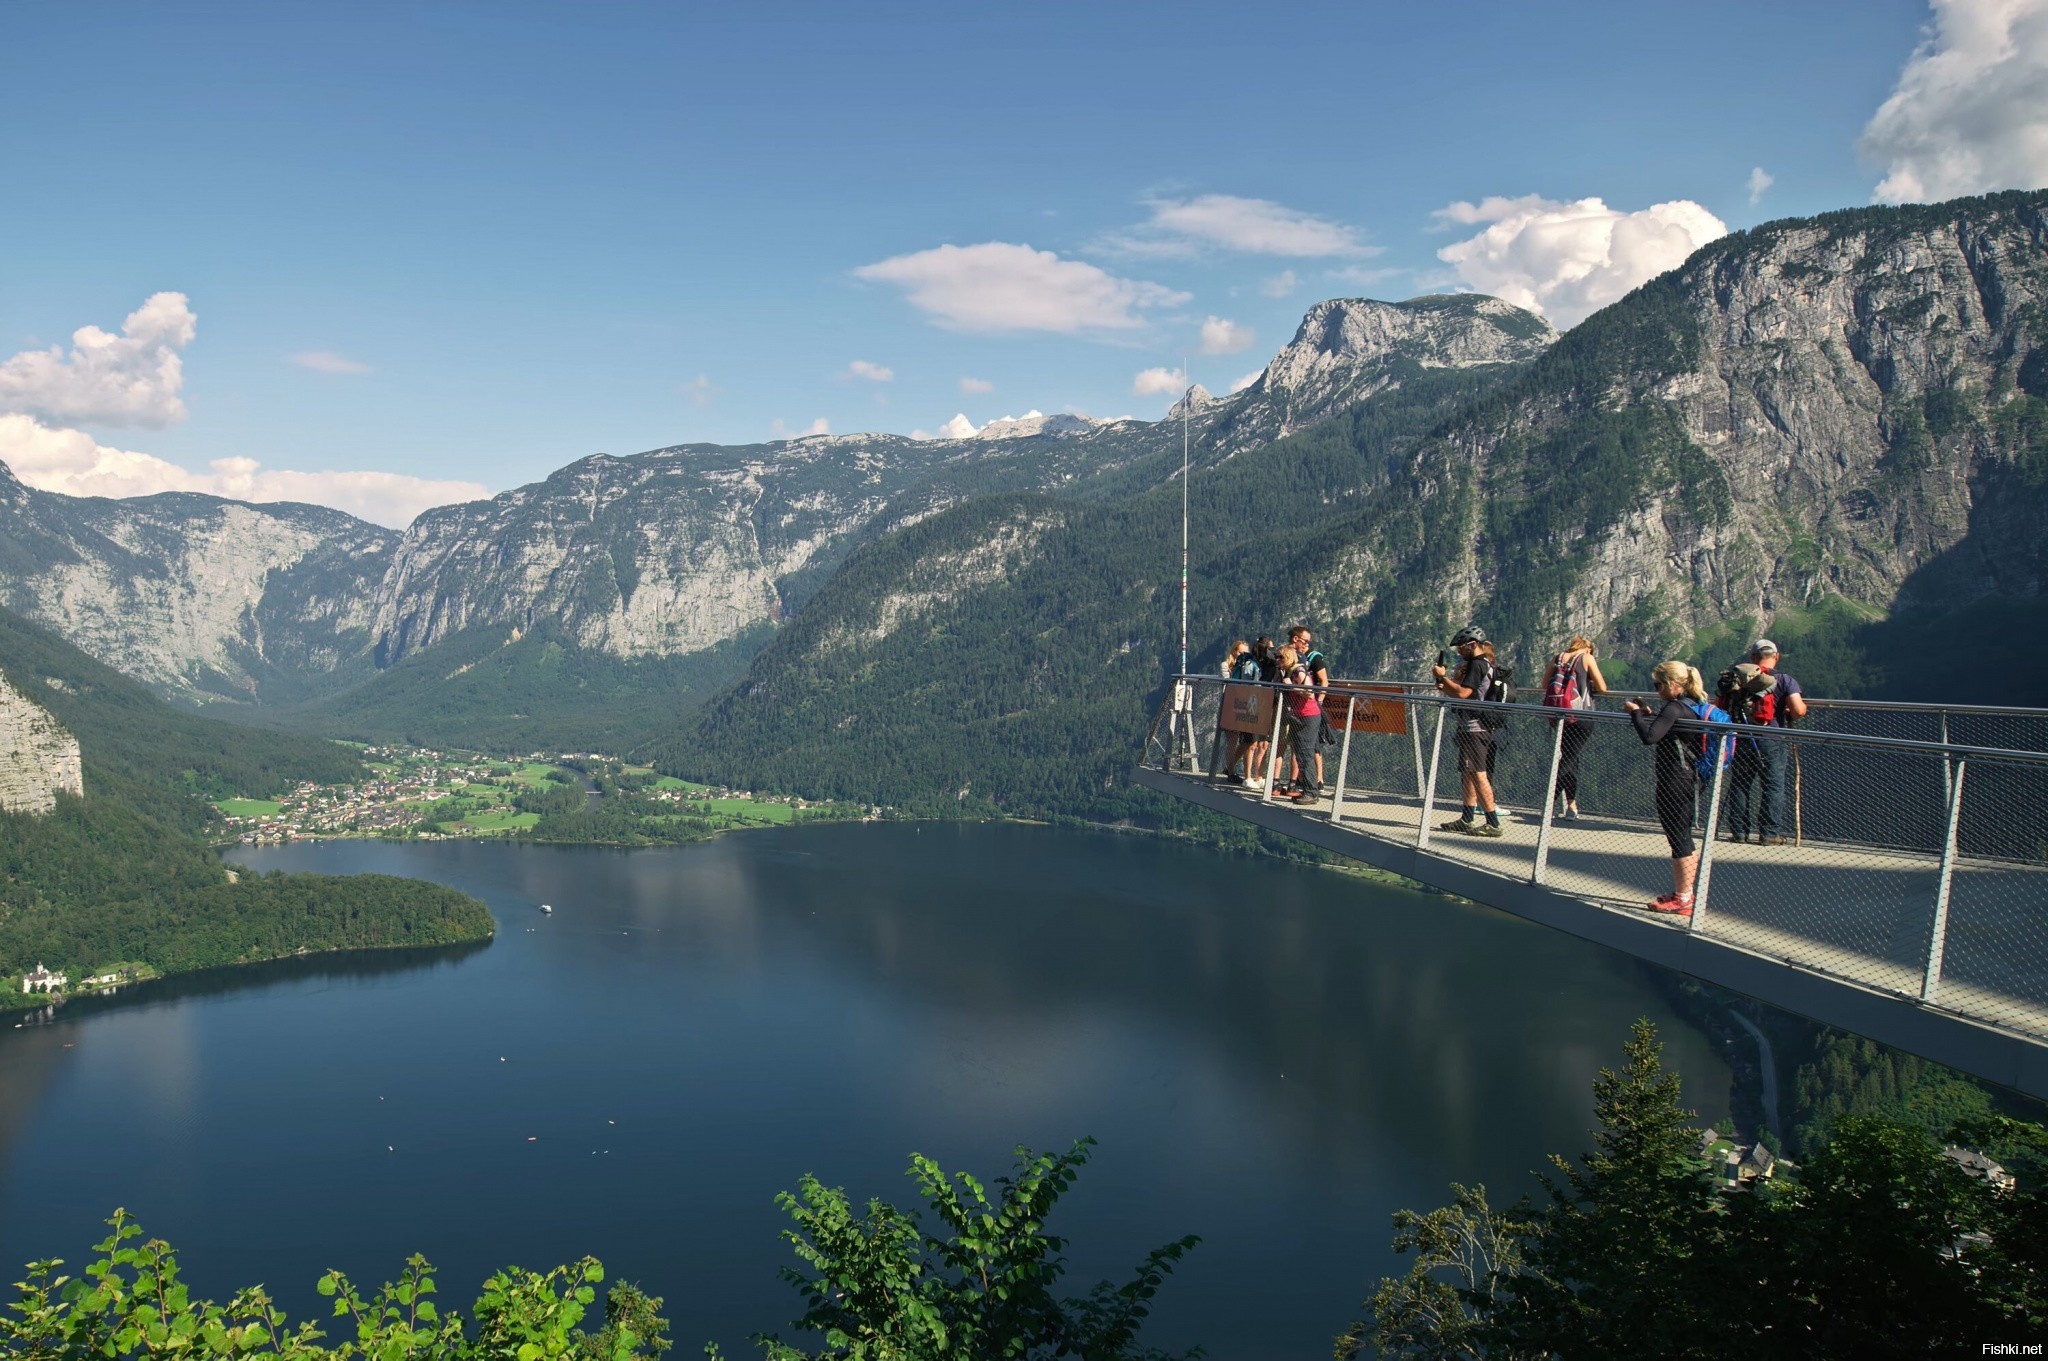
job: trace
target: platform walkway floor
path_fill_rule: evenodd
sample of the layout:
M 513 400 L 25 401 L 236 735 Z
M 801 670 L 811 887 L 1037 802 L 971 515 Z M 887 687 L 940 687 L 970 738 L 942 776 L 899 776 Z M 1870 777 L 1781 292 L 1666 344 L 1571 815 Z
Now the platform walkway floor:
M 1659 829 L 1641 822 L 1598 816 L 1553 823 L 1543 885 L 1613 912 L 1656 922 L 1676 932 L 1694 931 L 1754 954 L 1915 1000 L 1921 997 L 1934 921 L 1940 861 L 1934 854 L 1812 841 L 1795 847 L 1718 842 L 1713 851 L 1709 888 L 1696 925 L 1648 910 L 1647 903 L 1671 887 L 1669 848 Z M 2048 1037 L 2048 870 L 2040 866 L 1963 858 L 1952 875 L 1947 936 L 1935 1000 L 1942 1009 L 2033 1037 Z M 1504 813 L 1498 840 L 1434 829 L 1426 852 L 1519 883 L 1530 882 L 1541 823 L 1534 813 Z M 1411 848 L 1422 806 L 1415 796 L 1348 790 L 1339 827 L 1356 836 Z M 1331 802 L 1327 796 L 1314 804 L 1275 803 L 1280 813 L 1328 824 Z M 1260 792 L 1186 776 L 1193 783 L 1255 803 Z M 1456 813 L 1439 804 L 1430 815 L 1439 824 Z

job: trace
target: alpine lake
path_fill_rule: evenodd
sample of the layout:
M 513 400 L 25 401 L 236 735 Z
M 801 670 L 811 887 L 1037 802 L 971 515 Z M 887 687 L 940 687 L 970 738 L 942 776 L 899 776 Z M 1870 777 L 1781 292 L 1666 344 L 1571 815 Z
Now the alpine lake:
M 1589 1148 L 1594 1072 L 1616 1062 L 1631 1020 L 1652 1017 L 1703 1121 L 1725 1115 L 1730 1070 L 1625 957 L 1480 907 L 1343 874 L 1129 836 L 1021 825 L 883 824 L 749 831 L 691 847 L 647 851 L 343 839 L 237 852 L 248 868 L 422 876 L 483 898 L 499 923 L 492 943 L 458 950 L 318 957 L 148 984 L 0 1033 L 0 1245 L 9 1266 L 54 1255 L 80 1266 L 116 1205 L 175 1246 L 194 1291 L 218 1298 L 261 1280 L 294 1318 L 328 1315 L 312 1285 L 329 1266 L 374 1287 L 419 1251 L 436 1264 L 442 1305 L 467 1309 L 485 1275 L 507 1263 L 542 1269 L 589 1254 L 665 1300 L 679 1357 L 714 1339 L 735 1359 L 802 1311 L 776 1269 L 795 1264 L 773 1196 L 807 1172 L 854 1195 L 917 1204 L 906 1166 L 913 1150 L 988 1180 L 1009 1170 L 1015 1146 L 1057 1151 L 1088 1135 L 1100 1146 L 1046 1227 L 1069 1239 L 1069 1294 L 1126 1274 L 1150 1248 L 1189 1232 L 1204 1239 L 1164 1287 L 1144 1340 L 1224 1358 L 1323 1356 L 1381 1277 L 1407 1269 L 1390 1248 L 1392 1212 L 1445 1204 L 1450 1181 L 1483 1182 L 1498 1204 L 1531 1190 L 1549 1155 Z

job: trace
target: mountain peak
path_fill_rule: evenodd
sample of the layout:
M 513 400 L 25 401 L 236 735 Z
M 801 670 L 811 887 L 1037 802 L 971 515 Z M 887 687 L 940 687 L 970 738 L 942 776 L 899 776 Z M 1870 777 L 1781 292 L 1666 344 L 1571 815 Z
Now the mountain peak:
M 1465 367 L 1533 358 L 1555 340 L 1559 332 L 1539 316 L 1492 297 L 1475 294 L 1426 295 L 1397 304 L 1362 298 L 1336 298 L 1316 304 L 1305 316 L 1292 342 L 1275 357 L 1255 387 L 1298 387 L 1337 366 L 1347 367 L 1404 357 L 1426 368 Z
M 1207 409 L 1216 405 L 1218 400 L 1198 382 L 1192 386 L 1184 398 L 1173 405 L 1165 415 L 1168 421 L 1181 419 L 1184 414 L 1189 416 L 1198 415 Z
M 1306 427 L 1399 381 L 1402 364 L 1426 369 L 1469 368 L 1529 360 L 1547 349 L 1560 334 L 1542 317 L 1485 294 L 1444 294 L 1419 297 L 1396 303 L 1364 298 L 1334 298 L 1311 306 L 1293 338 L 1248 387 L 1226 404 L 1214 429 L 1218 446 L 1228 452 L 1238 452 Z
M 1041 436 L 1059 436 L 1086 433 L 1105 423 L 1080 414 L 1056 413 L 1048 415 L 1033 408 L 1022 417 L 1006 417 L 991 421 L 977 432 L 977 438 L 988 440 Z

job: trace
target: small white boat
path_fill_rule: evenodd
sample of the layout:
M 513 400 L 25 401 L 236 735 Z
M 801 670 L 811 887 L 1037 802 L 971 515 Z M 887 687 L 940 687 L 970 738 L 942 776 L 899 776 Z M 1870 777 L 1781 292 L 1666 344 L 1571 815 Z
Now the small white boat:
M 539 905 L 541 911 L 545 914 L 551 914 L 553 910 L 551 904 L 543 903 Z

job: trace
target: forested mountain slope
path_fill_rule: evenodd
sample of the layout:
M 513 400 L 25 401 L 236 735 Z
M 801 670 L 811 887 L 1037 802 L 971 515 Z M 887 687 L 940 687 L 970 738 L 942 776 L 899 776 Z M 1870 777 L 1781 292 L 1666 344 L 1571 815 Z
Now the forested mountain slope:
M 1181 499 L 1177 482 L 1117 503 L 1040 494 L 981 499 L 863 548 L 756 661 L 741 684 L 652 751 L 663 765 L 750 786 L 813 791 L 924 809 L 998 809 L 1015 814 L 1119 815 L 1151 801 L 1127 804 L 1121 781 L 1176 643 Z M 1384 477 L 1384 468 L 1473 395 L 1509 379 L 1514 366 L 1425 370 L 1409 361 L 1400 380 L 1347 416 L 1212 467 L 1190 482 L 1199 638 L 1275 627 L 1269 609 L 1289 592 L 1285 557 L 1348 523 Z
M 1480 618 L 1524 666 L 1575 630 L 1597 635 L 1624 673 L 1661 655 L 1716 652 L 1753 628 L 1830 641 L 1833 665 L 1812 678 L 1834 691 L 1936 683 L 1876 651 L 1921 636 L 1938 609 L 2038 609 L 2048 476 L 2048 192 L 1776 222 L 1716 243 L 1577 328 L 1523 367 L 1410 371 L 1341 418 L 1233 458 L 1211 438 L 1190 489 L 1195 515 L 1195 649 L 1206 668 L 1227 639 L 1313 619 L 1340 672 L 1416 671 L 1458 623 Z M 741 686 L 654 749 L 677 772 L 830 796 L 1115 816 L 1135 807 L 1120 782 L 1175 653 L 1179 489 L 1162 486 L 1113 504 L 1026 497 L 959 507 L 864 549 L 753 665 Z M 2007 701 L 2048 703 L 2045 686 Z
M 347 750 L 317 739 L 234 727 L 174 708 L 140 685 L 10 612 L 0 611 L 0 671 L 9 687 L 50 711 L 79 742 L 85 797 L 60 791 L 51 812 L 0 812 L 0 984 L 0 1000 L 11 1007 L 25 1002 L 10 980 L 40 961 L 77 979 L 104 965 L 142 963 L 164 973 L 279 956 L 305 950 L 455 942 L 488 936 L 491 919 L 481 904 L 442 887 L 378 876 L 244 875 L 235 883 L 201 837 L 212 817 L 208 796 L 275 793 L 300 779 L 342 780 L 360 773 L 361 765 Z

